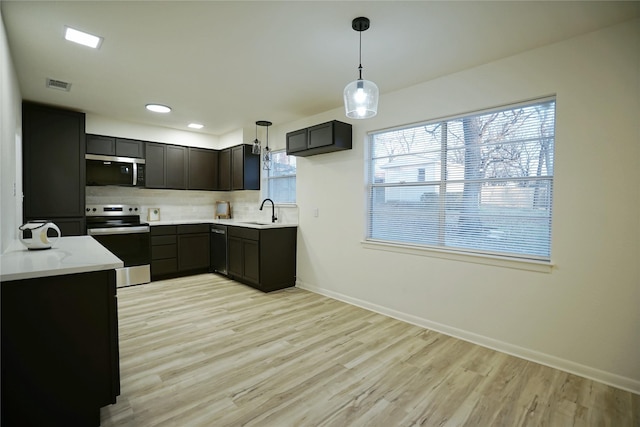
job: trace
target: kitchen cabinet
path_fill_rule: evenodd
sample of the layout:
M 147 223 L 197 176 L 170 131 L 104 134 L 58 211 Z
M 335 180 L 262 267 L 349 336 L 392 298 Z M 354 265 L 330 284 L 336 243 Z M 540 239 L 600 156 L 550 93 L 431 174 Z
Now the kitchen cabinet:
M 231 148 L 231 169 L 230 173 L 231 179 L 231 190 L 260 190 L 260 156 L 252 153 L 252 145 L 242 144 Z
M 115 270 L 99 271 L 2 282 L 1 291 L 1 356 L 2 360 L 1 385 L 2 406 L 1 423 L 7 426 L 98 426 L 100 422 L 100 407 L 115 403 L 120 390 L 116 281 Z
M 257 229 L 235 226 L 229 226 L 228 231 L 228 239 L 229 277 L 249 285 L 264 292 L 268 292 L 289 287 L 295 286 L 296 274 L 296 245 L 297 227 L 284 227 Z
M 231 190 L 231 171 L 232 165 L 231 152 L 231 148 L 227 148 L 219 151 L 218 164 L 218 170 L 219 174 L 218 183 L 218 190 L 226 191 Z
M 179 224 L 177 225 L 165 225 L 151 226 L 151 272 L 152 280 L 208 272 L 210 262 L 210 235 L 209 224 Z
M 177 233 L 177 225 L 164 225 L 162 226 L 150 226 L 151 244 L 151 276 L 152 280 L 177 274 L 178 268 Z
M 218 190 L 218 150 L 188 147 L 188 189 L 193 190 Z
M 329 122 L 287 133 L 286 136 L 286 149 L 287 155 L 292 155 L 302 157 L 350 149 L 352 148 L 352 127 L 350 124 L 334 120 Z
M 229 276 L 233 278 L 255 286 L 260 283 L 259 267 L 260 267 L 259 251 L 260 231 L 257 229 L 253 229 L 241 227 L 228 227 L 228 238 Z
M 260 156 L 253 154 L 251 145 L 243 144 L 236 146 L 224 149 L 219 152 L 218 164 L 219 168 L 218 190 L 226 191 L 231 190 L 260 190 Z
M 178 270 L 181 272 L 191 272 L 195 273 L 208 271 L 210 262 L 210 228 L 209 224 L 186 224 L 177 226 L 178 258 Z
M 144 142 L 136 140 L 98 135 L 88 134 L 86 136 L 86 153 L 91 154 L 135 158 L 144 158 Z
M 187 147 L 149 142 L 145 142 L 146 162 L 146 188 L 187 189 L 188 173 L 188 156 Z
M 47 219 L 57 223 L 64 236 L 85 234 L 85 114 L 28 102 L 23 102 L 23 180 L 24 202 L 24 220 Z

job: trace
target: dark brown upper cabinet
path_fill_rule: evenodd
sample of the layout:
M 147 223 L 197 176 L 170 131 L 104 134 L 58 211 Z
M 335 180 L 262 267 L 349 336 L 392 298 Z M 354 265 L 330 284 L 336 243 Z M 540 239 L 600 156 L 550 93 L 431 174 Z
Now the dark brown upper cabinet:
M 86 153 L 92 154 L 123 157 L 136 158 L 145 158 L 144 147 L 144 142 L 136 140 L 89 134 L 86 137 Z
M 221 151 L 219 159 L 220 174 L 219 177 L 219 190 L 260 190 L 260 156 L 252 153 L 252 145 L 242 144 Z
M 231 159 L 231 148 L 227 148 L 219 151 L 218 164 L 219 168 L 218 169 L 218 190 L 226 191 L 231 190 L 231 170 L 232 166 Z
M 243 144 L 238 146 L 232 147 L 232 190 L 260 190 L 260 156 L 252 153 L 252 145 Z
M 146 188 L 187 189 L 188 173 L 188 154 L 187 147 L 158 143 L 146 142 L 145 146 L 146 156 Z
M 188 178 L 188 189 L 193 190 L 218 190 L 218 151 L 209 149 L 189 147 L 188 150 L 189 161 Z
M 286 138 L 286 154 L 302 157 L 338 151 L 347 150 L 352 148 L 352 127 L 350 124 L 334 120 L 329 122 L 287 133 Z
M 85 234 L 84 214 L 85 202 L 85 114 L 33 103 L 25 102 L 23 106 L 23 164 L 24 220 L 48 219 L 57 224 L 61 229 L 63 236 Z

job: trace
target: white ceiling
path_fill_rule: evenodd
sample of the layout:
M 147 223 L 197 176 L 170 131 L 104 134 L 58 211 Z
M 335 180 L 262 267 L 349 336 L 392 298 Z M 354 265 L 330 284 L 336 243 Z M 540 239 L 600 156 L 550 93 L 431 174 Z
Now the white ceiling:
M 2 13 L 23 98 L 129 121 L 186 130 L 187 123 L 194 121 L 206 125 L 200 132 L 219 135 L 242 128 L 252 128 L 256 120 L 271 120 L 275 126 L 342 106 L 343 86 L 357 78 L 358 54 L 358 33 L 351 28 L 351 19 L 364 15 L 371 20 L 371 28 L 362 34 L 363 78 L 376 82 L 382 94 L 640 16 L 640 2 L 599 2 L 591 1 L 547 2 L 323 1 L 198 1 L 140 1 L 1 1 Z M 65 25 L 105 37 L 100 49 L 94 50 L 65 41 L 62 35 Z M 143 106 L 151 101 L 172 106 L 172 113 L 162 116 L 146 111 Z M 72 83 L 70 93 L 44 87 L 46 77 Z M 385 114 L 382 101 L 379 114 Z

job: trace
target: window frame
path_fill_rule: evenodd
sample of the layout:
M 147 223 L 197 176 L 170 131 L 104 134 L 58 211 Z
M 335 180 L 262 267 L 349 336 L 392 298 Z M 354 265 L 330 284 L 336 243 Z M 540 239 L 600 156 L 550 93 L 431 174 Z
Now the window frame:
M 552 95 L 520 102 L 420 122 L 368 132 L 365 153 L 366 173 L 365 184 L 366 212 L 364 236 L 362 243 L 364 248 L 441 258 L 542 272 L 550 272 L 553 266 L 551 258 L 552 240 L 553 207 L 555 203 L 553 195 L 553 186 L 555 181 L 554 160 L 556 138 L 557 102 L 556 96 Z M 459 120 L 496 113 L 514 111 L 520 108 L 548 104 L 553 102 L 553 130 L 552 145 L 550 151 L 552 160 L 550 170 L 544 177 L 549 182 L 551 189 L 547 215 L 548 221 L 548 256 L 538 257 L 514 252 L 508 253 L 497 253 L 480 248 L 466 248 L 426 244 L 404 241 L 396 235 L 394 240 L 374 238 L 372 230 L 374 194 L 375 188 L 404 188 L 402 183 L 390 184 L 386 182 L 382 186 L 375 182 L 376 161 L 380 156 L 374 157 L 374 139 L 376 135 L 438 124 L 444 124 Z M 442 187 L 450 183 L 461 183 L 460 179 L 447 180 L 445 176 L 448 166 L 442 168 L 440 180 L 428 182 L 432 184 L 437 183 Z M 425 184 L 422 169 L 417 169 L 418 176 L 413 185 Z M 535 180 L 541 177 L 530 173 L 517 179 L 526 179 Z M 448 141 L 441 147 L 441 155 L 447 156 Z M 442 222 L 437 229 L 438 234 L 445 233 Z
M 297 161 L 296 164 L 296 174 L 283 175 L 272 177 L 271 174 L 272 169 L 267 170 L 263 170 L 264 172 L 263 176 L 264 180 L 264 190 L 263 194 L 264 198 L 269 198 L 273 199 L 270 193 L 271 193 L 271 184 L 273 180 L 288 178 L 294 178 L 296 182 L 296 192 L 294 195 L 294 202 L 286 202 L 274 200 L 274 204 L 283 207 L 293 207 L 297 206 Z M 290 156 L 286 154 L 286 149 L 279 149 L 271 151 L 271 155 L 272 159 L 275 154 L 283 154 L 289 157 L 296 157 L 294 156 Z

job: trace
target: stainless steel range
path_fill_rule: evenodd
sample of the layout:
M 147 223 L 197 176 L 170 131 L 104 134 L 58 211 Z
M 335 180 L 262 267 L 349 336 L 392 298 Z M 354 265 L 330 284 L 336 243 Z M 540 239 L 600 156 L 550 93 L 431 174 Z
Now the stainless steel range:
M 150 262 L 151 258 L 150 235 L 150 229 L 149 225 L 140 221 L 140 207 L 135 205 L 86 205 L 87 234 L 95 239 L 124 262 L 124 268 L 116 269 L 117 286 L 121 287 L 150 282 Z

